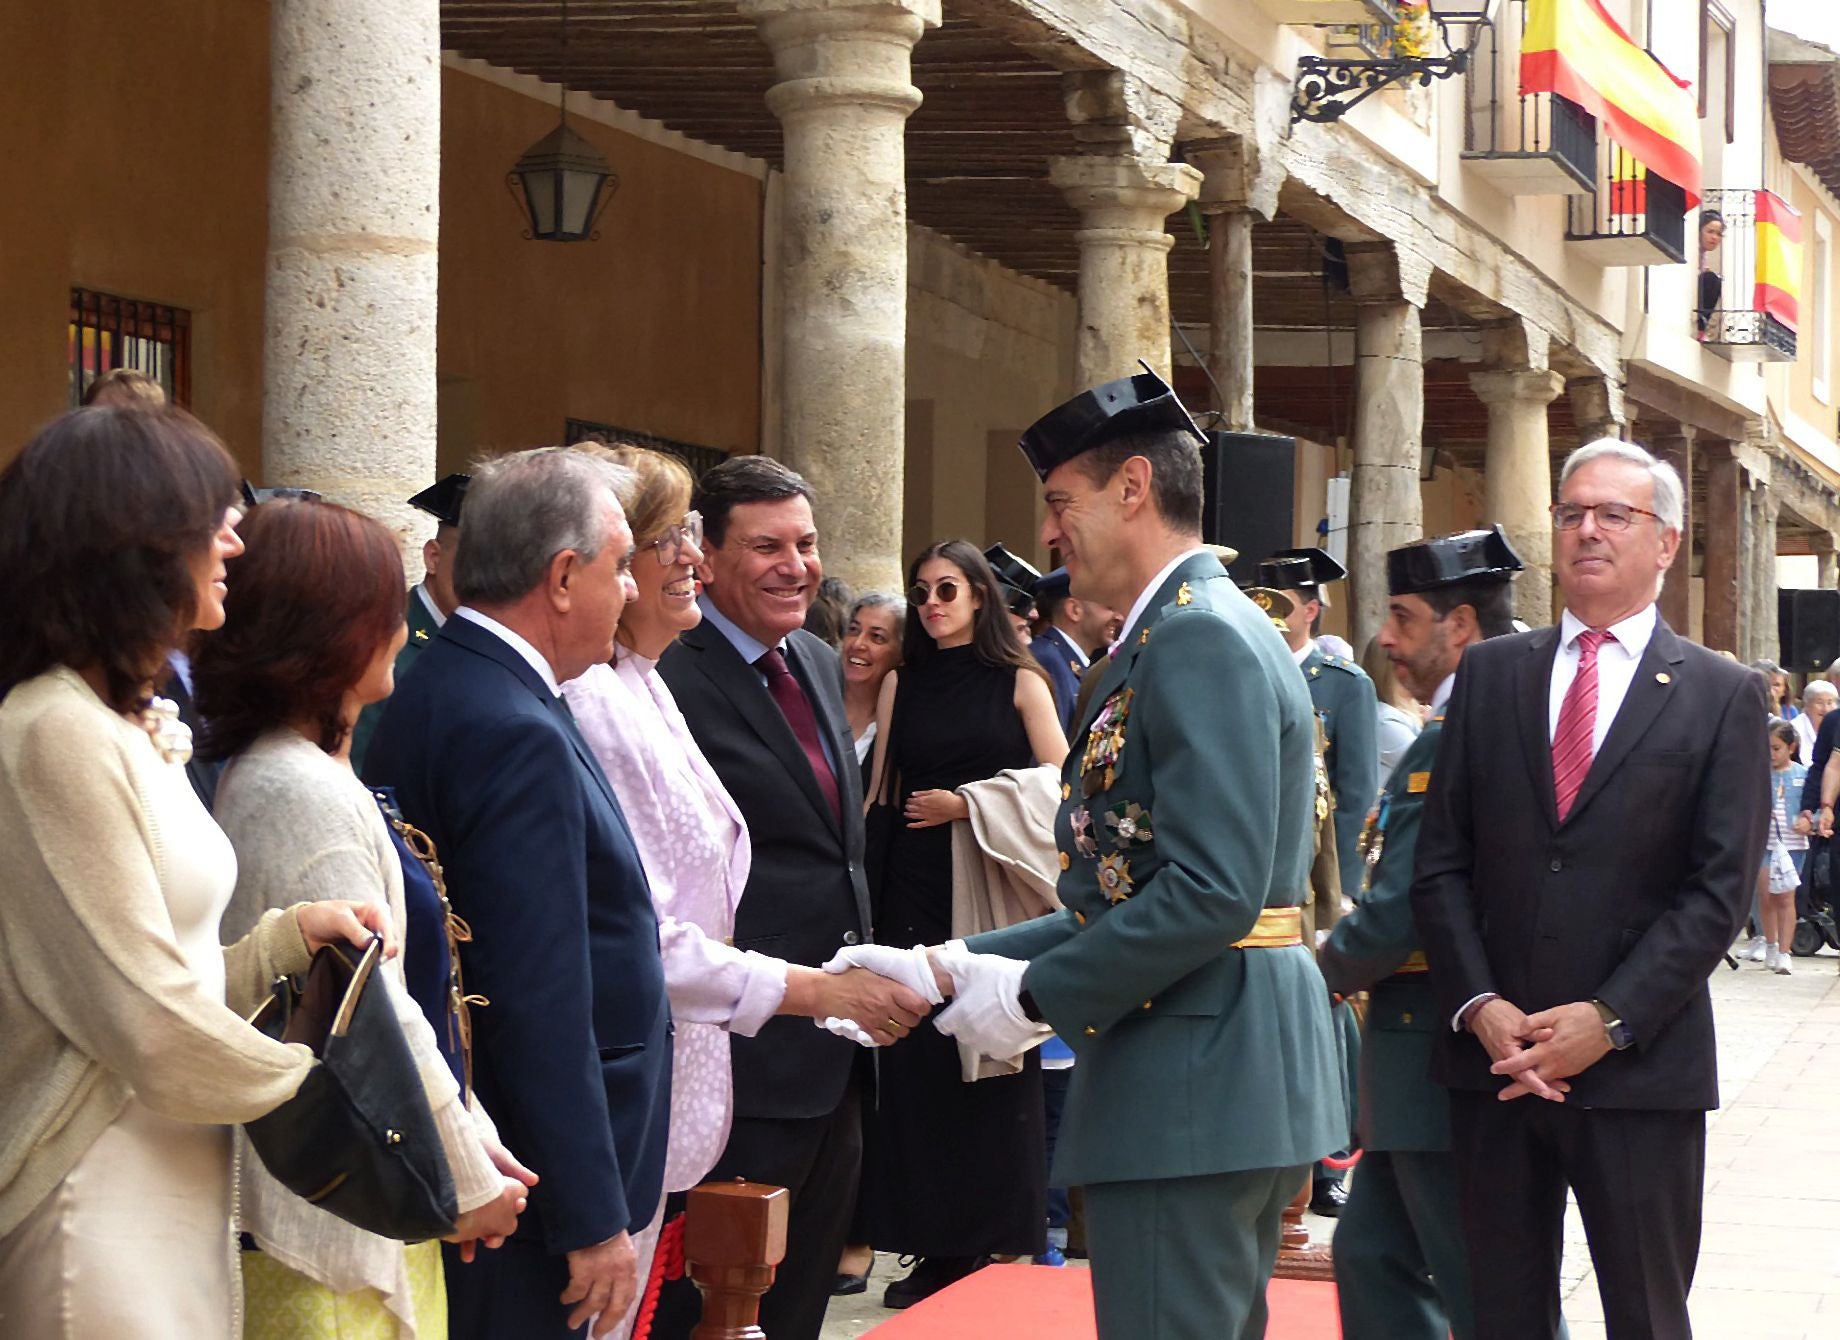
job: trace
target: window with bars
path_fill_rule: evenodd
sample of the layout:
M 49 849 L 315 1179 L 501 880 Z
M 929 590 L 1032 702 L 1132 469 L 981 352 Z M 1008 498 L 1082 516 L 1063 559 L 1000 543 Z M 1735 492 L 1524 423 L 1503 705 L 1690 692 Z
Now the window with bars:
M 85 391 L 98 376 L 119 367 L 141 372 L 161 385 L 171 403 L 184 406 L 190 404 L 190 314 L 189 310 L 72 287 L 68 333 L 68 394 L 71 407 L 79 405 Z

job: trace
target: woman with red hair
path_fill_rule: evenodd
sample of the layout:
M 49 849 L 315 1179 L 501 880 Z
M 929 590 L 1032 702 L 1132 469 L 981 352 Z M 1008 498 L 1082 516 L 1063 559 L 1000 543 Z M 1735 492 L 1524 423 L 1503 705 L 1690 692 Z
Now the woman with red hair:
M 223 931 L 233 935 L 274 906 L 338 896 L 386 905 L 405 952 L 383 972 L 441 1134 L 462 1214 L 454 1240 L 494 1244 L 514 1228 L 531 1176 L 504 1152 L 483 1113 L 466 1101 L 460 1041 L 466 1025 L 446 909 L 428 868 L 407 847 L 387 796 L 370 793 L 350 768 L 351 732 L 361 708 L 391 693 L 393 662 L 404 641 L 404 573 L 393 535 L 376 521 L 344 507 L 311 500 L 274 500 L 256 507 L 239 527 L 246 552 L 230 561 L 225 628 L 203 644 L 194 666 L 197 705 L 205 720 L 204 753 L 230 760 L 218 787 L 216 816 L 235 849 L 239 872 Z M 240 1164 L 240 1225 L 260 1250 L 245 1252 L 245 1338 L 294 1336 L 309 1317 L 322 1335 L 444 1335 L 446 1310 L 438 1245 L 404 1245 L 362 1231 L 285 1191 L 246 1150 Z

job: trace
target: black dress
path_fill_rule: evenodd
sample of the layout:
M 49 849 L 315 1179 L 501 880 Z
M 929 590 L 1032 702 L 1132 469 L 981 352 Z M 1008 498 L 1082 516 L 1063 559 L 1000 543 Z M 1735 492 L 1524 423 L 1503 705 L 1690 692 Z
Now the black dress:
M 933 1257 L 1039 1253 L 1045 1246 L 1044 1115 L 1039 1057 L 1031 1050 L 1020 1074 L 964 1083 L 956 1043 L 926 1022 L 896 1045 L 879 1051 L 878 1102 L 866 1121 L 863 1191 L 871 1242 L 877 1249 Z M 1014 698 L 1016 670 L 982 664 L 970 646 L 936 651 L 919 665 L 900 669 L 890 733 L 889 768 L 898 781 L 897 811 L 915 791 L 953 788 L 1035 762 Z M 877 895 L 876 940 L 895 947 L 943 943 L 951 934 L 951 825 L 910 830 L 897 820 Z

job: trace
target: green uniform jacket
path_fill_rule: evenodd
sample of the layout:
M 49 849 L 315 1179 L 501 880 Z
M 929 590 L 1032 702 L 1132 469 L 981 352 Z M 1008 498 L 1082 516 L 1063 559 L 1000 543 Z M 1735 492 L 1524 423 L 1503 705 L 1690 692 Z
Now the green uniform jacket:
M 1335 796 L 1335 826 L 1343 895 L 1351 897 L 1362 887 L 1363 866 L 1359 841 L 1368 814 L 1379 793 L 1379 760 L 1377 740 L 1377 696 L 1372 682 L 1361 668 L 1349 660 L 1314 649 L 1301 664 L 1314 708 L 1323 720 L 1328 742 L 1325 764 Z
M 1352 912 L 1337 923 L 1319 953 L 1319 963 L 1331 990 L 1343 995 L 1371 991 L 1360 1066 L 1358 1131 L 1364 1148 L 1380 1151 L 1447 1151 L 1450 1142 L 1447 1093 L 1428 1074 L 1439 1015 L 1427 973 L 1396 972 L 1420 946 L 1410 902 L 1417 837 L 1443 720 L 1441 713 L 1428 723 L 1397 763 L 1382 802 L 1374 839 L 1382 844 L 1368 883 Z
M 424 648 L 439 633 L 439 626 L 423 600 L 412 587 L 408 594 L 405 618 L 408 626 L 408 637 L 393 666 L 394 681 L 399 685 Z M 363 708 L 353 731 L 351 761 L 354 771 L 361 770 L 365 750 L 387 703 L 387 698 Z
M 1343 1146 L 1348 1135 L 1326 989 L 1308 947 L 1233 949 L 1265 908 L 1298 906 L 1306 897 L 1314 813 L 1314 731 L 1309 702 L 1284 643 L 1266 615 L 1233 586 L 1216 558 L 1202 552 L 1179 563 L 1111 657 L 1088 670 L 1098 682 L 1073 732 L 1055 833 L 1062 871 L 1057 888 L 1066 911 L 970 939 L 972 950 L 1032 960 L 1024 982 L 1042 1016 L 1078 1054 L 1054 1165 L 1058 1180 L 1079 1184 L 1172 1178 L 1304 1165 Z

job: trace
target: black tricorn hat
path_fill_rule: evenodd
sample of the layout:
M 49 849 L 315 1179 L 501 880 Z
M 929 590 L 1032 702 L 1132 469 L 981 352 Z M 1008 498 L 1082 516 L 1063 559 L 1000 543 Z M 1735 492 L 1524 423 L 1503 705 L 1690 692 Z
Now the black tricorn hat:
M 1391 550 L 1386 556 L 1389 593 L 1393 595 L 1415 594 L 1460 582 L 1495 579 L 1506 583 L 1524 566 L 1498 524 L 1490 529 L 1477 529 L 1434 538 Z
M 1170 431 L 1190 433 L 1200 442 L 1208 441 L 1170 386 L 1144 363 L 1144 372 L 1100 385 L 1079 394 L 1040 418 L 1022 435 L 1019 446 L 1042 481 L 1059 465 L 1118 437 L 1132 433 Z
M 446 476 L 407 500 L 409 504 L 433 516 L 443 525 L 459 526 L 465 494 L 470 481 L 470 474 L 455 473 Z
M 1323 549 L 1311 547 L 1277 551 L 1257 566 L 1256 586 L 1278 590 L 1296 590 L 1305 591 L 1343 580 L 1347 575 L 1345 567 Z
M 284 486 L 258 488 L 245 479 L 239 484 L 244 510 L 252 509 L 264 502 L 279 499 L 318 502 L 323 500 L 321 493 L 312 489 Z
M 1035 586 L 1041 579 L 1041 573 L 1034 566 L 1013 553 L 1001 541 L 986 549 L 983 554 L 1000 584 L 1030 596 L 1032 602 Z

